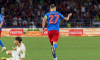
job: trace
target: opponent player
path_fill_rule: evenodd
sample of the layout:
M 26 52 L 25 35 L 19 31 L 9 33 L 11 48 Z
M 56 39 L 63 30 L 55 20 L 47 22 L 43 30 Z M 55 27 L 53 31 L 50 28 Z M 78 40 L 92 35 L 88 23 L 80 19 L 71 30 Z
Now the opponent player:
M 3 23 L 3 18 L 1 14 L 0 15 L 0 38 L 1 36 L 2 29 Z M 1 52 L 5 50 L 6 50 L 6 46 L 5 48 L 4 46 L 1 40 L 0 39 L 0 44 L 2 47 Z
M 10 51 L 7 51 L 6 54 L 11 55 L 12 55 L 12 58 L 8 58 L 5 60 L 25 60 L 25 55 L 26 49 L 24 44 L 22 42 L 21 44 L 22 38 L 20 37 L 16 37 L 14 41 L 14 44 L 18 46 L 12 49 L 14 50 Z
M 60 18 L 64 19 L 64 20 L 68 21 L 69 19 L 72 15 L 72 13 L 68 14 L 68 17 L 64 17 L 63 15 L 56 11 L 56 6 L 53 4 L 51 4 L 50 7 L 50 12 L 46 14 L 45 15 L 45 16 L 42 23 L 42 29 L 43 27 L 42 32 L 43 33 L 44 33 L 45 23 L 47 19 L 48 23 L 47 29 L 48 33 L 48 37 L 51 44 L 51 48 L 52 54 L 54 58 L 54 60 L 57 60 L 56 54 L 56 50 L 59 37 L 59 24 Z

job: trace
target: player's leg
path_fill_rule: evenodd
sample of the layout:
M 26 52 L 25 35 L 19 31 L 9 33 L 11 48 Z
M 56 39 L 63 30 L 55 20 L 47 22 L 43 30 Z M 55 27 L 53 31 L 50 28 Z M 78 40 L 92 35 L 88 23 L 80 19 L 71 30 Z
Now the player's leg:
M 57 47 L 59 36 L 59 32 L 56 30 L 54 30 L 53 33 L 53 39 L 52 37 L 53 44 L 53 48 L 52 51 L 53 49 L 52 54 L 54 54 Z
M 48 35 L 49 41 L 51 44 L 51 51 L 53 46 L 53 41 L 51 41 L 52 37 L 52 32 L 50 31 L 48 31 Z
M 12 58 L 8 58 L 2 57 L 1 60 L 12 60 Z M 6 54 L 11 55 L 12 53 L 12 51 L 7 51 Z
M 58 42 L 59 36 L 59 32 L 56 30 L 54 30 L 53 33 L 53 39 L 52 37 L 53 45 L 52 50 L 52 54 L 54 58 L 54 60 L 57 60 L 56 54 L 56 50 Z
M 6 50 L 6 46 L 5 48 L 4 46 L 1 40 L 0 39 L 0 44 L 2 47 L 1 52 L 5 51 Z
M 0 43 L 1 47 L 5 47 L 4 46 L 1 40 L 0 39 Z M 1 30 L 0 32 L 0 38 L 1 36 Z
M 8 55 L 12 55 L 12 51 L 7 51 L 6 54 Z M 11 58 L 6 58 L 6 60 L 14 60 Z
M 6 50 L 6 46 L 5 48 L 4 45 L 0 39 L 0 44 L 2 48 L 1 51 L 1 52 L 5 50 Z M 1 36 L 1 30 L 0 32 L 0 38 Z
M 52 54 L 54 58 L 54 60 L 57 60 L 56 53 L 57 43 L 55 42 L 53 42 L 52 53 Z
M 12 60 L 16 60 L 17 51 L 15 50 L 11 50 L 13 51 L 7 51 L 6 53 L 7 55 L 11 55 L 13 57 L 11 58 L 6 58 L 9 60 L 9 59 Z
M 8 55 L 11 55 L 12 53 L 12 51 L 6 51 L 7 56 Z
M 1 40 L 0 39 L 0 44 L 3 49 L 4 46 Z
M 50 31 L 48 33 L 48 37 L 51 44 L 51 48 L 52 54 L 54 58 L 54 60 L 57 60 L 56 54 L 56 50 L 58 41 L 59 36 L 59 32 L 55 30 Z
M 51 51 L 52 53 L 53 42 L 51 42 Z
M 53 35 L 53 31 L 48 31 L 48 37 L 51 44 L 51 53 L 53 50 L 52 51 L 53 48 L 53 43 L 52 39 Z
M 57 60 L 56 54 L 56 50 L 55 53 L 53 55 L 54 60 Z M 53 50 L 53 41 L 51 44 L 51 53 Z
M 52 39 L 52 35 L 51 31 L 48 31 L 48 35 L 49 41 L 51 44 L 51 50 L 52 52 L 53 43 Z

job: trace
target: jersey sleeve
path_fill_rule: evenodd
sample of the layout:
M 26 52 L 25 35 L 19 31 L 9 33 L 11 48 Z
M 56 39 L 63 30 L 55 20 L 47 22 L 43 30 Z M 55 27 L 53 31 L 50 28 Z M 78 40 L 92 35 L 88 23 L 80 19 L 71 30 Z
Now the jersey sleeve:
M 1 14 L 0 17 L 0 21 L 3 21 L 3 18 Z
M 66 18 L 60 13 L 59 12 L 59 16 L 63 19 Z
M 47 18 L 47 14 L 45 14 L 44 18 L 48 19 Z

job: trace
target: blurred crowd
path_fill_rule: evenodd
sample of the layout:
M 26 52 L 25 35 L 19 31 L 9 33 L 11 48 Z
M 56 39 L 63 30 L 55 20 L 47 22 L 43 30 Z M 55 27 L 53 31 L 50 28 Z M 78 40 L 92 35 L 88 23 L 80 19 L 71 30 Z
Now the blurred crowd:
M 5 21 L 4 26 L 7 27 L 27 27 L 31 25 L 35 25 L 37 27 L 41 27 L 41 24 L 44 16 L 48 11 L 49 13 L 49 8 L 50 4 L 55 4 L 57 7 L 57 11 L 61 13 L 62 13 L 66 18 L 69 13 L 73 13 L 73 15 L 68 22 L 66 23 L 64 20 L 61 20 L 60 23 L 61 27 L 66 26 L 67 23 L 69 23 L 70 23 L 72 27 L 79 26 L 86 27 L 84 26 L 89 27 L 90 27 L 92 22 L 100 22 L 100 1 L 98 0 L 0 0 L 0 2 L 1 14 L 2 14 L 4 18 L 4 23 Z

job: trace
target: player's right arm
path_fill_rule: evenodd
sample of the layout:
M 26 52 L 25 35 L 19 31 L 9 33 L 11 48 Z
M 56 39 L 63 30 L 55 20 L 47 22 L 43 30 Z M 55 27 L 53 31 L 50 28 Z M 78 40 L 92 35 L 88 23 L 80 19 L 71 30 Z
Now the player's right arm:
M 47 19 L 47 15 L 46 14 L 42 22 L 42 33 L 44 33 L 45 24 Z

